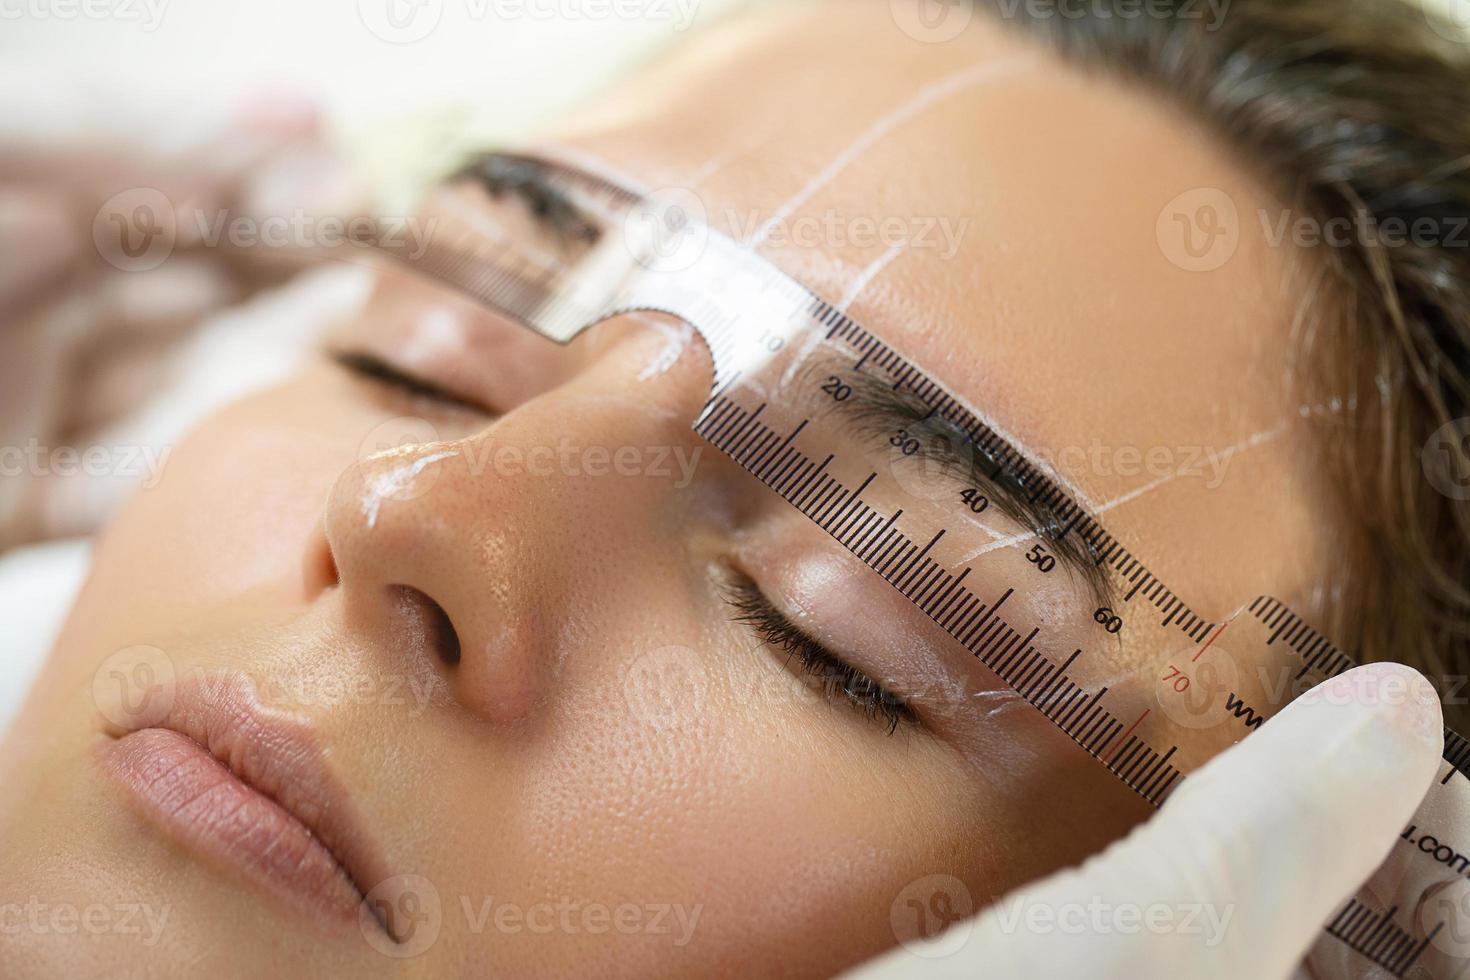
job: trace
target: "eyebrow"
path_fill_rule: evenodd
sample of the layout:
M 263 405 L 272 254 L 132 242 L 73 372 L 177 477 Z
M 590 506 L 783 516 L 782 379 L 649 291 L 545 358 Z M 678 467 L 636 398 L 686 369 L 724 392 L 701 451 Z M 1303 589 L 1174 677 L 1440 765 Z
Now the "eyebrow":
M 1083 535 L 1071 531 L 1078 519 L 1067 521 L 1046 501 L 1046 487 L 976 442 L 968 432 L 943 416 L 911 392 L 898 388 L 829 351 L 816 355 L 802 367 L 802 386 L 838 374 L 853 393 L 847 400 L 831 402 L 831 409 L 851 432 L 869 441 L 869 448 L 880 452 L 892 448 L 891 440 L 904 431 L 919 443 L 913 457 L 938 466 L 943 477 L 954 482 L 956 493 L 964 489 L 978 489 L 994 507 L 1029 533 L 1048 542 L 1056 558 L 1104 605 L 1114 594 L 1103 568 L 1102 557 Z
M 594 245 L 601 236 L 601 229 L 578 206 L 569 194 L 554 181 L 553 167 L 549 162 L 536 157 L 492 151 L 473 154 L 446 178 L 447 182 L 466 180 L 474 181 L 496 200 L 508 195 L 519 199 L 542 225 L 567 240 Z
M 852 398 L 832 403 L 851 431 L 874 440 L 872 448 L 882 452 L 896 432 L 921 424 L 928 429 L 916 455 L 935 465 L 960 488 L 980 489 L 990 503 L 1028 533 L 1048 542 L 1060 563 L 1104 605 L 1114 598 L 1114 591 L 1103 569 L 1103 558 L 1085 536 L 1071 532 L 1079 520 L 1066 521 L 1045 499 L 1046 487 L 980 444 L 966 431 L 938 413 L 912 393 L 892 385 L 825 351 L 811 359 L 801 370 L 820 377 L 805 377 L 809 383 L 838 372 L 853 390 Z M 554 180 L 554 163 L 535 156 L 492 151 L 473 155 L 447 179 L 473 179 L 497 199 L 508 194 L 523 201 L 538 221 L 557 234 L 576 240 L 595 241 L 599 231 Z M 1081 510 L 1081 516 L 1096 524 L 1096 517 Z

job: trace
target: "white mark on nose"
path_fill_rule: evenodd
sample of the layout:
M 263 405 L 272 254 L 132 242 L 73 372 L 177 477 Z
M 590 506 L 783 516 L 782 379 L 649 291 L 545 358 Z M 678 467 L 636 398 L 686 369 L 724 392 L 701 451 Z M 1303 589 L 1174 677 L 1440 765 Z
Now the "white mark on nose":
M 459 457 L 459 452 L 450 450 L 416 458 L 413 462 L 397 466 L 384 472 L 376 473 L 369 481 L 362 499 L 362 508 L 369 528 L 375 528 L 384 498 L 401 499 L 410 493 L 412 485 L 419 475 L 429 466 L 447 459 Z M 395 450 L 393 454 L 405 453 L 413 450 Z

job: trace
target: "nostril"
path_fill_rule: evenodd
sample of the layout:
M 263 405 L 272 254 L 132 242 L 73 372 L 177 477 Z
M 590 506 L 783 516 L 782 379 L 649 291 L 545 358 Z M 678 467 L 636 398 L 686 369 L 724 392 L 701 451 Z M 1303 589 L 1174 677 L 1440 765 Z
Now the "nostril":
M 424 646 L 432 649 L 442 662 L 449 666 L 456 666 L 461 658 L 461 646 L 460 639 L 451 619 L 441 605 L 420 590 L 407 586 L 399 586 L 395 588 L 406 613 L 418 628 Z
M 436 653 L 448 665 L 453 666 L 458 664 L 461 658 L 461 644 L 456 630 L 448 615 L 440 605 L 431 601 L 431 614 L 430 633 Z

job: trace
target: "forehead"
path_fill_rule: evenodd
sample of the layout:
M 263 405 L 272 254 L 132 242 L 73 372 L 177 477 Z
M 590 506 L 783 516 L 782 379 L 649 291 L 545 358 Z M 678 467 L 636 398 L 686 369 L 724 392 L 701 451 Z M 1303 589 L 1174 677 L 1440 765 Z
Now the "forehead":
M 963 37 L 937 45 L 904 33 L 884 4 L 815 4 L 732 22 L 690 41 L 566 123 L 550 139 L 656 188 L 691 188 L 708 209 L 711 223 L 759 250 L 934 373 L 1061 476 L 1113 531 L 1204 612 L 1222 613 L 1262 592 L 1297 596 L 1322 577 L 1317 476 L 1287 366 L 1297 301 L 1290 288 L 1296 257 L 1265 234 L 1283 213 L 1244 163 L 1181 110 L 1119 81 L 1085 75 L 1034 43 L 978 18 Z

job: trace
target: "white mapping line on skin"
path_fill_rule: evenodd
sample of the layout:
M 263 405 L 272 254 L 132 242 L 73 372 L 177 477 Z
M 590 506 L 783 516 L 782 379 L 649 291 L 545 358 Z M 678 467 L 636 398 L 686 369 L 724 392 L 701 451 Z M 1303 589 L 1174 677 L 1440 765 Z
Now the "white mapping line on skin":
M 1102 514 L 1131 502 L 1171 482 L 1179 477 L 1183 471 L 1177 471 L 1162 476 L 1152 481 L 1098 507 L 1096 513 Z M 1227 462 L 1235 457 L 1237 453 L 1248 451 L 1283 436 L 1288 427 L 1284 424 L 1274 429 L 1260 432 L 1241 442 L 1227 448 L 1215 456 L 1215 459 Z
M 698 171 L 688 178 L 688 184 L 691 188 L 698 187 L 725 168 L 738 154 L 739 150 L 729 149 L 709 159 Z
M 1086 505 L 1088 509 L 1098 516 L 1131 502 L 1173 481 L 1183 474 L 1181 470 L 1165 475 L 1101 505 Z M 1278 428 L 1258 433 L 1216 454 L 1215 459 L 1227 461 L 1239 453 L 1248 451 L 1282 436 L 1288 429 L 1284 424 Z M 1036 532 L 1030 531 L 1002 538 L 990 528 L 980 525 L 998 540 L 979 548 L 961 561 L 968 562 L 992 552 L 1017 545 L 1036 537 Z
M 969 562 L 992 552 L 1017 545 L 1037 536 L 1036 532 L 1028 531 L 1019 534 L 1001 538 L 981 547 L 961 560 L 962 563 Z M 993 536 L 996 533 L 987 528 Z
M 383 498 L 400 492 L 428 466 L 446 459 L 459 457 L 459 452 L 450 450 L 419 458 L 409 465 L 401 466 L 386 472 L 375 474 L 369 484 L 361 503 L 370 529 L 375 528 Z
M 1166 474 L 1146 484 L 1103 504 L 1097 512 L 1101 514 L 1131 502 L 1177 479 L 1180 474 L 1176 472 Z
M 728 146 L 708 159 L 695 174 L 688 178 L 688 185 L 692 188 L 697 187 L 725 169 L 731 162 L 743 154 L 754 150 L 767 144 L 771 139 L 772 129 L 767 126 L 754 138 L 745 140 L 735 146 Z
M 906 251 L 908 242 L 902 241 L 896 243 L 879 259 L 866 268 L 859 276 L 839 302 L 838 308 L 846 313 L 850 306 L 873 281 L 894 261 Z
M 757 232 L 751 244 L 759 245 L 778 227 L 865 153 L 897 128 L 944 99 L 1008 73 L 1019 65 L 1027 64 L 1030 59 L 1014 59 L 995 63 L 971 67 L 928 86 L 913 99 L 882 118 L 856 141 L 846 148 L 799 193 L 780 208 Z

